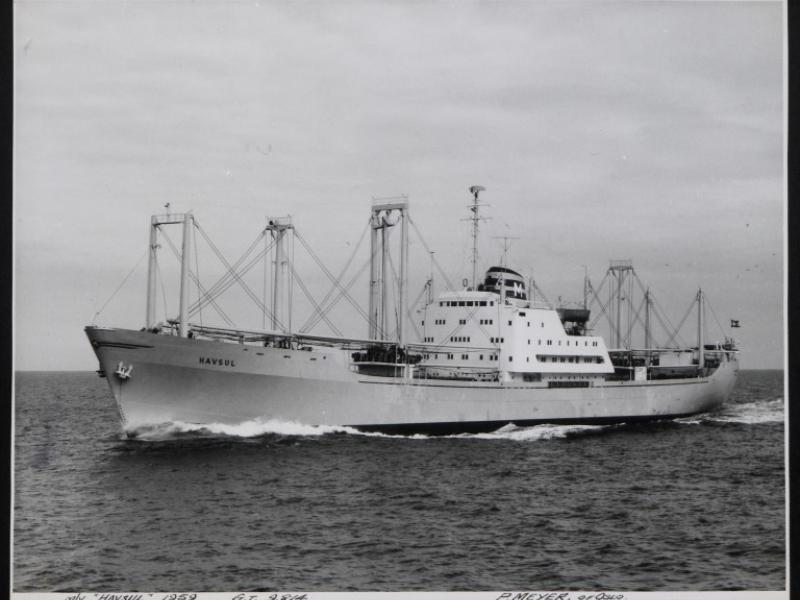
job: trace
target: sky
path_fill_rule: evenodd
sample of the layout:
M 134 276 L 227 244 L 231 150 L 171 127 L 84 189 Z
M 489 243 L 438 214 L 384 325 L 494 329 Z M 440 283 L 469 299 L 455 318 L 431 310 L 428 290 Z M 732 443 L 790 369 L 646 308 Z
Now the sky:
M 145 322 L 146 251 L 149 219 L 169 201 L 172 211 L 190 211 L 231 263 L 256 239 L 268 216 L 289 214 L 301 235 L 334 273 L 342 269 L 364 230 L 372 197 L 408 195 L 412 219 L 452 282 L 471 275 L 468 208 L 470 185 L 484 185 L 479 268 L 500 262 L 501 236 L 510 236 L 506 264 L 531 277 L 552 302 L 581 300 L 584 271 L 598 286 L 612 259 L 630 259 L 672 324 L 678 323 L 701 286 L 714 313 L 711 341 L 734 335 L 742 349 L 742 368 L 783 367 L 784 187 L 783 4 L 776 2 L 257 2 L 19 1 L 15 3 L 14 107 L 15 367 L 21 370 L 93 370 L 97 364 L 82 328 L 90 323 L 139 329 Z M 321 298 L 331 285 L 297 242 L 294 265 L 307 288 Z M 429 258 L 416 234 L 411 238 L 409 296 L 415 299 L 430 271 Z M 165 246 L 159 258 L 167 296 L 158 318 L 177 316 L 176 264 Z M 239 328 L 261 328 L 261 312 L 231 291 L 230 312 Z M 344 302 L 331 313 L 331 319 L 347 336 L 366 337 L 366 326 Z M 197 266 L 202 284 L 208 288 L 223 271 L 199 237 Z M 294 323 L 303 323 L 311 309 L 300 290 L 294 289 Z M 362 276 L 351 292 L 365 308 L 368 284 Z M 264 270 L 258 266 L 248 275 L 251 287 L 260 292 Z M 350 274 L 368 259 L 363 243 Z M 435 276 L 435 291 L 443 291 L 443 277 Z M 730 330 L 728 320 L 739 319 L 742 328 Z M 693 341 L 690 324 L 681 337 Z M 330 334 L 324 323 L 314 333 Z M 179 230 L 168 233 L 179 244 Z

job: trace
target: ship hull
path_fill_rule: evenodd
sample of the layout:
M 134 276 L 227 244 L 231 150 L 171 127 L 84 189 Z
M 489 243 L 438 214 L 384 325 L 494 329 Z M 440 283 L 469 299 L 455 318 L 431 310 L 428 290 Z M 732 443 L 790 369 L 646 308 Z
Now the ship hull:
M 512 383 L 422 379 L 366 376 L 351 369 L 349 351 L 331 348 L 288 349 L 184 338 L 130 330 L 89 327 L 85 328 L 116 401 L 125 430 L 171 422 L 233 425 L 254 420 L 296 422 L 312 425 L 338 425 L 394 433 L 446 433 L 491 431 L 508 424 L 601 424 L 644 421 L 687 416 L 715 409 L 728 398 L 739 368 L 734 354 L 727 354 L 717 369 L 707 377 L 686 379 L 618 382 L 599 381 L 590 387 L 549 388 L 540 383 Z

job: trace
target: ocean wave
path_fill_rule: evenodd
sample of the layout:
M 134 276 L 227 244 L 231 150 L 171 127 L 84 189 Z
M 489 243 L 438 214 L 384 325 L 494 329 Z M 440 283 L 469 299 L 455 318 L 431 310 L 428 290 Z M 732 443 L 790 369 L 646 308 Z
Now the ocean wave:
M 784 403 L 782 397 L 770 401 L 750 402 L 724 405 L 718 412 L 701 414 L 683 418 L 675 419 L 675 422 L 690 425 L 698 425 L 706 423 L 723 423 L 748 425 L 770 423 L 782 423 L 785 419 Z
M 608 426 L 580 425 L 561 425 L 545 424 L 522 427 L 510 423 L 495 431 L 482 433 L 466 433 L 441 436 L 420 434 L 402 435 L 362 431 L 352 427 L 335 425 L 311 425 L 293 421 L 267 420 L 256 419 L 232 425 L 220 423 L 197 424 L 178 421 L 127 428 L 123 432 L 128 438 L 143 441 L 167 441 L 180 439 L 205 438 L 254 438 L 271 435 L 298 437 L 318 437 L 333 434 L 343 434 L 357 436 L 413 440 L 446 439 L 507 440 L 524 442 L 565 438 L 572 435 L 600 431 Z
M 516 441 L 535 441 L 557 439 L 561 439 L 578 434 L 601 431 L 609 426 L 599 425 L 561 425 L 545 424 L 522 427 L 512 424 L 508 424 L 493 432 L 483 433 L 453 435 L 448 437 L 472 439 L 489 439 L 493 440 L 502 439 Z
M 125 434 L 136 439 L 146 441 L 156 441 L 169 440 L 184 437 L 217 437 L 250 438 L 273 434 L 285 436 L 322 436 L 328 434 L 339 433 L 368 435 L 349 427 L 326 425 L 310 425 L 293 421 L 265 420 L 255 419 L 236 424 L 213 423 L 205 424 L 188 423 L 179 421 L 169 422 L 153 425 L 144 425 L 126 429 Z

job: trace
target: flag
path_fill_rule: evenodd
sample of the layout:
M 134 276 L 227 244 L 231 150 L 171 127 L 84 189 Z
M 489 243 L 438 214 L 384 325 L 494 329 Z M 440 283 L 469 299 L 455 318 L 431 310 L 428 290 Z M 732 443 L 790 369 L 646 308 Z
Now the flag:
M 740 327 L 740 323 L 739 320 L 730 319 L 730 327 L 733 328 L 738 328 Z

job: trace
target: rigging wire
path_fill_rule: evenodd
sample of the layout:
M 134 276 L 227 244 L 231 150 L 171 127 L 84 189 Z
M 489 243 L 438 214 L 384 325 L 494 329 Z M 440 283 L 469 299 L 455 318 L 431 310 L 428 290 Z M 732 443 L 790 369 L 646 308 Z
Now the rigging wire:
M 387 256 L 389 265 L 392 275 L 392 292 L 394 295 L 395 299 L 399 299 L 399 282 L 400 278 L 397 273 L 392 259 L 391 252 L 387 252 Z M 399 336 L 400 322 L 398 307 L 399 300 L 394 303 L 395 328 L 393 332 L 395 336 Z M 392 335 L 390 333 L 387 337 L 391 339 Z
M 669 347 L 671 341 L 677 339 L 680 346 L 689 346 L 681 336 L 679 331 L 680 327 L 674 327 L 667 317 L 665 312 L 658 301 L 651 295 L 654 307 L 658 309 L 653 311 L 653 313 L 659 321 L 667 335 L 672 332 L 669 341 L 664 345 Z M 666 325 L 664 322 L 666 319 Z
M 695 298 L 690 304 L 687 310 L 676 329 L 672 336 L 668 340 L 666 345 L 668 346 L 674 339 L 674 338 L 680 330 L 691 312 L 696 302 Z
M 98 311 L 97 310 L 91 320 L 91 323 L 94 324 L 96 319 L 102 312 L 121 289 L 136 270 L 139 266 L 144 258 L 148 253 L 148 249 L 146 249 L 143 254 L 139 259 L 134 266 L 119 285 Z
M 319 311 L 319 307 L 313 298 L 313 296 L 307 288 L 299 275 L 296 271 L 293 262 L 287 261 L 289 264 L 290 273 L 294 279 L 295 277 L 298 284 L 308 300 Z M 342 333 L 324 314 L 322 317 L 325 322 L 331 329 L 336 336 L 343 337 Z
M 369 322 L 369 318 L 367 314 L 341 285 L 339 281 L 335 279 L 332 273 L 327 268 L 313 251 L 302 235 L 297 232 L 295 234 L 298 240 L 316 263 L 330 280 L 334 282 L 336 286 L 340 288 L 348 302 Z
M 260 262 L 261 256 L 257 256 L 245 267 L 240 272 L 236 272 L 233 268 L 203 230 L 202 228 L 198 227 L 199 230 L 221 262 L 228 268 L 233 278 L 233 282 L 237 282 L 256 305 L 258 307 L 265 311 L 268 311 L 266 305 L 262 303 L 242 278 L 254 265 Z M 283 329 L 286 329 L 276 316 L 272 316 L 276 323 Z
M 301 333 L 305 333 L 312 328 L 322 319 L 322 315 L 323 314 L 327 314 L 338 302 L 362 274 L 370 264 L 370 260 L 368 258 L 353 276 L 347 285 L 339 291 L 339 294 L 334 299 L 330 301 L 328 305 L 321 314 L 312 315 L 313 319 L 310 319 L 310 324 L 305 326 L 301 329 Z
M 211 303 L 221 318 L 230 326 L 235 326 L 234 322 L 229 318 L 219 305 L 209 296 L 204 304 Z M 166 233 L 165 231 L 162 231 L 163 237 L 167 242 L 175 257 L 180 261 L 180 253 L 175 245 Z M 203 288 L 195 274 L 189 269 L 189 276 L 202 290 Z M 189 316 L 194 315 L 198 310 L 195 302 L 194 309 L 191 305 L 187 308 Z M 165 319 L 166 317 L 166 307 L 165 309 Z M 162 284 L 162 289 L 164 289 L 163 282 Z
M 687 345 L 680 335 L 678 328 L 675 328 L 669 320 L 664 310 L 654 297 L 651 291 L 650 297 L 653 302 L 653 313 L 661 325 L 667 335 L 670 335 L 670 340 L 677 338 L 681 346 L 687 346 Z M 647 293 L 643 284 L 640 279 L 636 275 L 636 281 L 642 293 Z M 669 346 L 670 341 L 664 345 Z
M 448 291 L 454 291 L 456 290 L 439 263 L 434 256 L 431 256 L 433 262 L 442 276 L 446 284 Z M 432 252 L 415 223 L 409 215 L 408 220 L 421 242 L 427 253 L 432 255 Z
M 717 316 L 713 308 L 713 307 L 706 297 L 706 302 L 704 303 L 710 310 L 717 324 L 720 329 L 720 331 L 724 337 L 727 337 L 726 333 Z
M 260 232 L 256 239 L 239 259 L 232 265 L 230 265 L 202 228 L 198 227 L 199 231 L 217 257 L 227 269 L 226 273 L 210 287 L 203 299 L 189 306 L 190 312 L 195 312 L 200 304 L 204 306 L 209 303 L 206 297 L 210 298 L 216 298 L 237 281 L 239 267 L 247 259 L 264 235 L 264 231 Z M 252 260 L 246 267 L 242 269 L 242 274 L 250 270 L 254 264 Z M 253 259 L 256 263 L 261 259 L 261 253 Z
M 355 257 L 365 237 L 372 219 L 368 219 L 360 237 L 353 251 L 335 281 L 341 280 Z M 329 290 L 320 303 L 320 307 L 324 307 L 333 293 L 337 288 L 336 282 L 334 282 Z M 312 313 L 300 329 L 301 332 L 306 332 L 313 325 L 309 325 L 316 317 L 316 313 Z M 341 298 L 341 293 L 328 308 L 325 309 L 325 313 L 329 312 L 338 299 Z M 314 323 L 318 322 L 318 318 Z
M 632 346 L 632 331 L 635 324 L 638 323 L 644 328 L 645 326 L 640 317 L 641 312 L 646 302 L 646 297 L 643 297 L 641 303 L 631 319 L 632 308 L 632 304 L 628 304 L 628 314 L 629 312 L 628 327 L 626 333 L 627 348 Z

